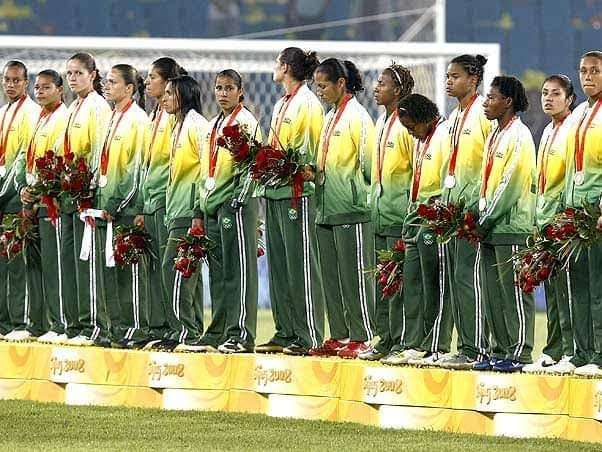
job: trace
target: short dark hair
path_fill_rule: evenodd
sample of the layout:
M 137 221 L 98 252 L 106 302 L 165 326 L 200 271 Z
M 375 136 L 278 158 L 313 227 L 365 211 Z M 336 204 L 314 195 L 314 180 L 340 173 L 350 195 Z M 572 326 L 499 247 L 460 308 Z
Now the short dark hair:
M 56 71 L 52 69 L 47 69 L 40 71 L 37 75 L 37 77 L 43 76 L 51 79 L 53 84 L 58 87 L 63 87 L 64 82 L 60 74 Z
M 281 63 L 287 64 L 290 68 L 294 79 L 300 81 L 311 79 L 313 72 L 320 63 L 317 57 L 317 53 L 314 51 L 308 51 L 306 52 L 297 47 L 287 47 L 279 55 Z
M 454 63 L 460 65 L 465 70 L 468 75 L 475 75 L 477 78 L 477 87 L 483 79 L 484 71 L 484 67 L 488 60 L 484 56 L 480 55 L 473 55 L 465 54 L 456 57 L 452 59 L 450 63 L 452 64 Z
M 4 70 L 8 69 L 9 68 L 18 68 L 22 70 L 24 75 L 24 79 L 27 80 L 28 78 L 28 71 L 26 66 L 22 61 L 16 60 L 9 60 L 4 66 Z
M 339 78 L 344 78 L 346 82 L 346 90 L 352 94 L 356 94 L 364 89 L 360 72 L 357 68 L 354 63 L 348 60 L 343 61 L 335 58 L 329 58 L 320 63 L 316 68 L 314 72 L 319 72 L 324 73 L 329 81 L 335 83 Z
M 528 109 L 529 104 L 524 87 L 520 81 L 516 77 L 510 76 L 497 76 L 492 80 L 491 87 L 496 87 L 503 96 L 511 99 L 514 112 L 522 112 Z
M 439 117 L 439 112 L 436 104 L 426 97 L 419 94 L 411 94 L 400 100 L 398 104 L 398 113 L 400 117 L 406 116 L 416 123 L 428 123 Z

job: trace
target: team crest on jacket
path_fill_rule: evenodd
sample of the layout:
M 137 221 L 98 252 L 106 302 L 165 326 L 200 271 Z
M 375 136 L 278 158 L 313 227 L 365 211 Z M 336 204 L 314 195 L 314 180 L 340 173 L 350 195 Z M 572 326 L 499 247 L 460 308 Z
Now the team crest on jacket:
M 222 227 L 225 229 L 231 229 L 232 227 L 232 219 L 227 217 L 222 219 Z
M 423 236 L 424 244 L 428 246 L 432 245 L 434 242 L 434 237 L 432 233 L 428 232 L 425 232 Z
M 297 210 L 293 208 L 289 208 L 288 211 L 288 216 L 291 221 L 294 221 L 298 219 L 298 214 Z

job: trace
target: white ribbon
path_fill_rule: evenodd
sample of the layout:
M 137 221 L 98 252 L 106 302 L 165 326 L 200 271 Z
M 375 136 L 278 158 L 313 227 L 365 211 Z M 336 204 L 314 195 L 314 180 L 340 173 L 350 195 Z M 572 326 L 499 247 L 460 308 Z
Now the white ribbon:
M 79 258 L 84 261 L 88 261 L 89 259 L 92 247 L 92 239 L 94 231 L 92 225 L 85 220 L 88 218 L 102 218 L 103 214 L 103 210 L 93 209 L 87 209 L 81 212 L 79 217 L 81 221 L 85 223 L 85 226 L 82 240 L 82 244 Z
M 115 267 L 115 263 L 113 245 L 113 224 L 110 220 L 107 224 L 107 231 L 105 245 L 105 263 L 106 267 Z

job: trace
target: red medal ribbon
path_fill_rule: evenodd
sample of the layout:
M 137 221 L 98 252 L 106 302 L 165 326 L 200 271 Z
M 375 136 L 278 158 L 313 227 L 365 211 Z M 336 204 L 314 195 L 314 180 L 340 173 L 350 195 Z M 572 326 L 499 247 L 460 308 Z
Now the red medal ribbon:
M 583 172 L 584 159 L 585 145 L 587 134 L 588 129 L 597 113 L 602 105 L 602 99 L 599 99 L 596 103 L 590 116 L 586 124 L 582 134 L 581 133 L 581 127 L 587 116 L 588 109 L 585 110 L 585 114 L 581 119 L 575 133 L 575 168 L 577 172 Z
M 128 103 L 122 111 L 121 109 L 120 115 L 114 127 L 112 125 L 116 110 L 114 110 L 111 119 L 110 124 L 102 151 L 101 156 L 100 174 L 105 175 L 107 174 L 109 159 L 109 152 L 111 144 L 119 125 L 125 114 L 133 104 L 133 100 L 131 98 Z
M 78 114 L 80 109 L 88 95 L 82 98 L 78 98 L 78 102 L 74 111 L 70 115 L 68 119 L 66 128 L 64 136 L 63 153 L 64 156 L 71 154 L 71 149 L 69 135 L 70 128 L 72 121 L 74 121 Z
M 1 122 L 0 123 L 0 134 L 2 135 L 2 139 L 0 143 L 0 166 L 3 166 L 5 163 L 5 158 L 6 148 L 11 127 L 14 120 L 19 110 L 23 104 L 27 97 L 24 94 L 19 100 L 8 124 L 8 127 L 6 133 L 4 133 L 4 122 L 9 109 L 12 104 L 9 105 L 5 111 Z
M 462 131 L 466 120 L 469 115 L 470 110 L 478 96 L 479 95 L 475 93 L 469 102 L 462 116 L 462 119 L 460 123 L 459 128 L 456 127 L 458 122 L 459 114 L 456 117 L 452 131 L 452 145 L 453 143 L 452 152 L 450 158 L 450 162 L 448 171 L 448 175 L 453 176 L 455 175 L 456 162 L 459 149 L 459 143 Z
M 343 98 L 340 104 L 337 108 L 336 113 L 331 120 L 327 126 L 323 141 L 324 145 L 321 162 L 320 163 L 320 170 L 324 172 L 326 164 L 326 160 L 328 152 L 330 138 L 336 126 L 348 103 L 353 97 L 351 94 L 346 94 Z
M 210 140 L 209 167 L 209 177 L 213 177 L 215 173 L 215 169 L 216 167 L 218 154 L 217 137 L 217 132 L 220 128 L 221 122 L 226 118 L 218 119 L 212 129 Z M 225 127 L 231 126 L 234 122 L 238 114 L 243 108 L 243 104 L 239 103 L 235 108 L 230 115 Z
M 566 118 L 565 116 L 557 126 L 553 128 L 554 130 L 553 134 L 547 138 L 546 142 L 542 151 L 542 165 L 539 176 L 539 193 L 543 195 L 547 181 L 546 175 L 549 153 L 554 143 L 557 136 L 559 130 L 564 122 Z
M 393 125 L 398 116 L 397 110 L 395 110 L 390 116 L 383 126 L 383 131 L 386 126 L 386 132 L 382 140 L 382 134 L 379 143 L 379 147 L 377 157 L 377 171 L 378 183 L 380 183 L 382 179 L 382 173 L 384 161 L 384 155 L 386 148 L 386 144 Z
M 492 170 L 495 153 L 501 141 L 504 132 L 508 130 L 516 118 L 515 115 L 504 128 L 500 130 L 499 125 L 492 135 L 489 141 L 488 146 L 487 159 L 480 193 L 480 197 L 484 199 L 486 192 L 490 175 Z
M 441 122 L 441 119 L 437 119 L 437 122 L 430 133 L 427 136 L 424 142 L 424 146 L 422 152 L 420 151 L 421 145 L 420 147 L 421 142 L 419 139 L 416 143 L 416 153 L 417 157 L 416 162 L 416 167 L 414 171 L 413 178 L 411 199 L 414 203 L 417 198 L 420 183 L 422 168 L 423 161 L 429 148 L 431 140 L 437 128 Z
M 50 110 L 43 109 L 40 113 L 36 126 L 27 150 L 26 159 L 27 170 L 29 173 L 33 173 L 35 158 L 35 139 L 37 134 L 39 130 L 42 125 L 42 121 L 45 117 L 46 119 L 43 124 L 45 127 L 49 122 L 53 113 L 63 104 L 60 101 L 55 107 Z
M 279 110 L 276 122 L 274 133 L 272 140 L 272 147 L 277 148 L 279 144 L 279 135 L 283 120 L 286 112 L 290 104 L 297 93 L 303 84 L 304 83 L 300 83 L 290 94 L 284 96 L 284 101 Z

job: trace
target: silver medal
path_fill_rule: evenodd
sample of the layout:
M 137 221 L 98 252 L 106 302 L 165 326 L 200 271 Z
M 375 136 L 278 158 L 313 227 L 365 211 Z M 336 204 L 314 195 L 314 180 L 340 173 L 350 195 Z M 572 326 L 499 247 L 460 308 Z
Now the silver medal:
M 1 167 L 0 165 L 0 177 L 4 177 L 6 174 L 7 173 L 6 168 L 3 164 Z
M 37 176 L 32 173 L 27 173 L 26 176 L 26 181 L 28 185 L 34 185 L 37 181 Z
M 106 175 L 100 175 L 98 183 L 98 186 L 101 187 L 101 188 L 106 186 L 108 182 L 108 179 Z
M 214 177 L 209 177 L 205 180 L 205 184 L 204 185 L 206 190 L 208 191 L 212 191 L 215 189 L 216 185 L 216 181 Z
M 456 185 L 456 179 L 454 175 L 449 175 L 449 174 L 445 177 L 444 184 L 445 188 L 451 189 L 452 188 Z
M 322 171 L 317 174 L 317 178 L 316 181 L 318 185 L 324 185 L 325 181 L 325 172 Z
M 382 184 L 378 182 L 376 184 L 375 191 L 376 197 L 379 198 L 381 196 L 382 192 Z
M 487 202 L 486 198 L 482 197 L 484 198 L 480 198 L 479 203 L 479 211 L 483 211 L 485 210 L 487 206 Z
M 545 199 L 543 195 L 538 196 L 537 205 L 539 209 L 543 209 L 544 208 L 546 203 Z
M 574 180 L 575 184 L 577 185 L 581 185 L 583 184 L 585 179 L 583 171 L 578 171 L 575 173 Z

